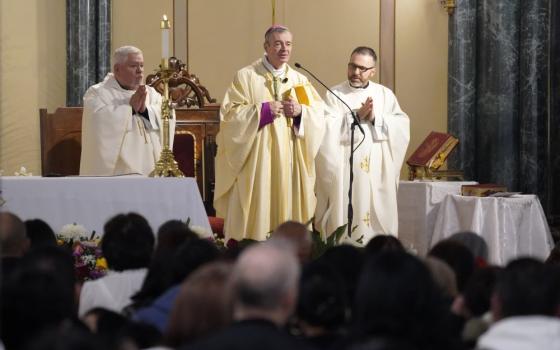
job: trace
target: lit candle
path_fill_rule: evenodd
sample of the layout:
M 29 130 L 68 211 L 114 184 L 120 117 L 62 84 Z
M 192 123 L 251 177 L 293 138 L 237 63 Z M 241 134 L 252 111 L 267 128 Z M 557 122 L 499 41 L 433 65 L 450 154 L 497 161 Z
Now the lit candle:
M 169 41 L 170 23 L 166 15 L 164 13 L 163 18 L 162 22 L 161 20 L 162 38 L 162 58 L 166 60 L 169 58 Z

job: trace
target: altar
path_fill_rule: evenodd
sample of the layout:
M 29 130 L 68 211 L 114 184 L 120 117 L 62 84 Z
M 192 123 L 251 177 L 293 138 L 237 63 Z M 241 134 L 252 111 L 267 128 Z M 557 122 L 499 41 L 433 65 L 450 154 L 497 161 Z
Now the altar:
M 38 218 L 46 221 L 56 233 L 65 225 L 75 223 L 83 225 L 86 229 L 102 235 L 105 222 L 116 214 L 122 213 L 135 212 L 145 217 L 155 233 L 161 224 L 168 220 L 175 219 L 185 221 L 190 220 L 191 226 L 198 226 L 210 234 L 211 230 L 199 190 L 195 178 L 151 178 L 135 175 L 128 176 L 102 177 L 30 177 L 24 176 L 0 177 L 0 211 L 9 211 L 17 215 L 23 220 Z
M 431 241 L 431 246 L 457 232 L 464 231 L 470 231 L 475 232 L 484 238 L 488 246 L 488 259 L 490 263 L 504 266 L 511 260 L 521 257 L 531 257 L 541 260 L 545 260 L 554 246 L 554 244 L 543 209 L 536 195 L 516 195 L 508 198 L 500 197 L 472 197 L 449 194 L 441 202 L 435 221 Z
M 471 185 L 478 182 L 468 181 L 400 181 L 398 192 L 398 202 L 399 232 L 398 237 L 406 248 L 416 253 L 420 256 L 425 256 L 428 252 L 440 204 L 447 194 L 461 194 L 461 185 Z

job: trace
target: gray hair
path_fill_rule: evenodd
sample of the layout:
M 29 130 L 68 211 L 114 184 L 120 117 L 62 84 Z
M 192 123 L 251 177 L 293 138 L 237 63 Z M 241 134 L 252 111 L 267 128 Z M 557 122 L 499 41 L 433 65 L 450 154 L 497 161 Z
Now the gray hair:
M 136 47 L 132 46 L 123 46 L 116 49 L 113 54 L 113 65 L 117 64 L 121 64 L 125 63 L 128 58 L 129 53 L 130 54 L 142 54 L 142 51 Z
M 231 280 L 234 303 L 263 310 L 274 310 L 281 306 L 282 299 L 291 292 L 297 292 L 300 269 L 294 250 L 277 240 L 273 243 L 269 242 L 258 244 L 247 249 L 240 257 L 234 267 Z
M 270 27 L 269 27 L 265 33 L 264 37 L 265 41 L 265 43 L 269 43 L 268 42 L 273 33 L 280 33 L 289 32 L 289 30 L 287 27 L 280 25 L 274 25 Z

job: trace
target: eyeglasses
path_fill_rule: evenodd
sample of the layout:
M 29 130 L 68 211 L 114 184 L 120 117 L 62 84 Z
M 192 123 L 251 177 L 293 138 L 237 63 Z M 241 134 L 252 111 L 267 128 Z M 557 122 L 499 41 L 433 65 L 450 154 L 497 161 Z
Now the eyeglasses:
M 356 65 L 353 63 L 348 63 L 348 68 L 350 71 L 354 71 L 354 70 L 358 69 L 361 74 L 362 74 L 369 70 L 374 68 L 374 66 L 370 67 L 365 67 L 357 65 Z

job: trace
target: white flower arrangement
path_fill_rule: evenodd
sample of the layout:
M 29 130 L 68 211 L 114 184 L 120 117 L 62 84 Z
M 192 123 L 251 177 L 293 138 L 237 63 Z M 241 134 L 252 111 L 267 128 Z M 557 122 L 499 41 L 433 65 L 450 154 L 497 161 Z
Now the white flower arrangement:
M 88 239 L 88 232 L 84 226 L 75 223 L 71 224 L 64 225 L 58 235 L 58 238 L 67 241 L 79 241 Z

